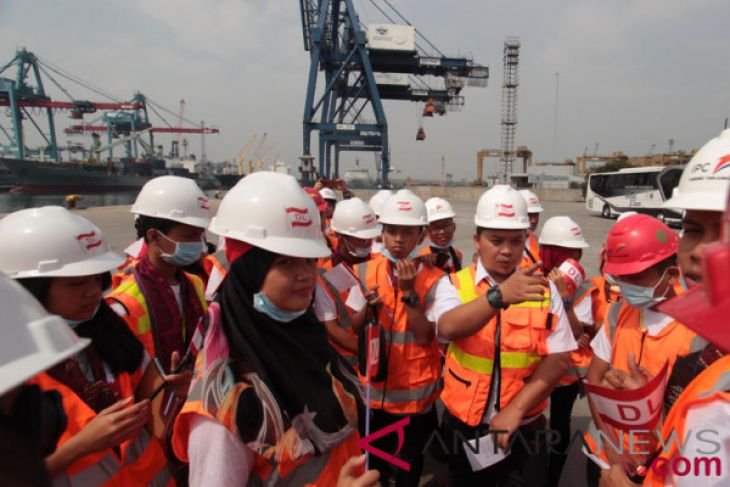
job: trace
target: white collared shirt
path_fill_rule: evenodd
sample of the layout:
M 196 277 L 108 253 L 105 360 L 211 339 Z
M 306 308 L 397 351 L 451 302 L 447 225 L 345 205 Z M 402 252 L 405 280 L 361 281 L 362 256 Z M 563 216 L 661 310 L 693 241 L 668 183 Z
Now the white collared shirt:
M 550 306 L 550 311 L 556 318 L 555 326 L 548 336 L 547 341 L 547 349 L 549 354 L 566 352 L 576 350 L 577 346 L 559 292 L 553 283 L 549 282 L 551 295 Z M 430 320 L 438 323 L 442 315 L 462 304 L 458 292 L 449 279 L 443 279 L 439 280 L 435 295 L 434 304 L 430 311 L 434 319 Z M 478 259 L 477 264 L 474 283 L 475 287 L 484 279 L 491 286 L 497 284 Z M 443 343 L 448 341 L 440 338 Z M 437 325 L 437 337 L 439 335 Z

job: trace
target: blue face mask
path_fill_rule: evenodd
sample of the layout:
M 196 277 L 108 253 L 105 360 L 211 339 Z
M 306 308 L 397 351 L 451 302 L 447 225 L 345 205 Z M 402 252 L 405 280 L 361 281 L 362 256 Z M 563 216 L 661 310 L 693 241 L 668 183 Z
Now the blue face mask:
M 388 250 L 386 247 L 382 247 L 381 254 L 387 258 L 387 259 L 393 263 L 396 263 L 399 259 L 395 258 Z M 411 259 L 415 259 L 419 254 L 420 250 L 420 246 L 415 247 L 410 253 L 407 258 Z
M 99 303 L 93 313 L 91 314 L 89 318 L 84 319 L 80 320 L 76 320 L 64 318 L 64 319 L 69 326 L 74 330 L 77 326 L 90 320 L 96 315 L 99 310 L 101 303 Z
M 175 243 L 175 250 L 172 254 L 164 253 L 161 254 L 162 259 L 172 265 L 179 267 L 184 267 L 193 264 L 199 260 L 204 250 L 204 244 L 202 241 L 194 242 L 176 242 L 163 234 L 160 233 L 164 238 L 173 243 Z
M 345 239 L 343 239 L 346 248 L 348 253 L 353 257 L 361 259 L 369 257 L 371 253 L 372 245 L 365 247 L 357 247 L 351 246 L 349 242 Z
M 454 239 L 453 238 L 450 242 L 443 246 L 439 245 L 432 241 L 430 244 L 431 247 L 442 250 L 446 250 L 450 248 L 453 244 L 454 243 Z
M 253 305 L 255 310 L 268 316 L 275 321 L 286 323 L 290 322 L 302 316 L 307 310 L 307 308 L 299 311 L 290 311 L 281 309 L 274 305 L 268 297 L 264 293 L 260 292 L 253 295 Z
M 667 270 L 666 269 L 655 285 L 649 287 L 630 284 L 620 281 L 611 276 L 606 276 L 607 281 L 611 284 L 619 285 L 620 289 L 621 295 L 629 305 L 639 308 L 648 308 L 666 299 L 665 296 L 669 289 L 668 284 L 663 296 L 655 297 L 654 295 L 658 286 L 663 282 Z

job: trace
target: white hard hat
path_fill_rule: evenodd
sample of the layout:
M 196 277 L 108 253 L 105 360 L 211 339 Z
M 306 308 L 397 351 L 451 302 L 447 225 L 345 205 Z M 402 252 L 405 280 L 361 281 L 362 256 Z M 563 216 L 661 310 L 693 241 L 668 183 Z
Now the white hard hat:
M 529 220 L 527 214 L 527 205 L 520 193 L 508 185 L 496 185 L 483 193 L 478 202 L 474 220 L 476 225 L 481 228 L 514 230 L 527 229 L 530 227 Z
M 315 258 L 328 256 L 331 252 L 323 241 L 319 212 L 310 196 L 301 188 L 294 177 L 286 174 L 262 171 L 250 174 L 239 181 L 223 198 L 216 216 L 212 219 L 209 230 L 222 237 L 238 240 L 275 253 L 294 257 Z
M 371 197 L 368 203 L 372 209 L 376 216 L 380 216 L 381 209 L 386 200 L 390 198 L 393 194 L 392 190 L 383 189 L 380 190 Z
M 330 225 L 331 229 L 339 234 L 346 235 L 362 239 L 373 239 L 382 234 L 382 226 L 378 223 L 375 215 L 371 208 L 363 201 L 357 197 L 346 200 L 340 201 L 335 208 Z
M 398 191 L 386 201 L 381 208 L 380 223 L 385 224 L 411 226 L 425 226 L 427 223 L 427 213 L 426 208 L 422 200 L 410 190 L 403 189 Z
M 539 213 L 544 211 L 544 209 L 541 205 L 539 199 L 535 193 L 526 189 L 522 189 L 524 190 L 519 190 L 527 205 L 527 213 Z
M 589 247 L 578 224 L 573 220 L 566 216 L 556 216 L 548 219 L 544 224 L 539 239 L 539 244 L 580 249 Z
M 79 338 L 61 317 L 48 314 L 42 306 L 28 291 L 6 276 L 0 273 L 0 302 L 3 313 L 0 327 L 3 337 L 0 341 L 0 396 L 28 379 L 69 357 L 76 354 L 89 344 L 91 340 Z
M 726 129 L 708 142 L 695 154 L 683 172 L 678 185 L 674 190 L 670 199 L 665 202 L 662 207 L 689 210 L 724 211 L 730 180 L 730 129 Z
M 330 188 L 326 187 L 325 187 L 321 189 L 320 188 L 319 192 L 323 199 L 337 201 L 337 196 L 334 190 Z
M 0 221 L 0 240 L 3 246 L 0 256 L 0 270 L 14 278 L 87 276 L 108 272 L 120 266 L 125 261 L 122 256 L 112 251 L 99 228 L 88 220 L 58 205 L 17 211 L 8 215 Z
M 437 197 L 431 197 L 425 203 L 427 214 L 427 219 L 428 223 L 448 218 L 454 218 L 456 215 L 450 203 L 445 199 Z
M 133 213 L 146 216 L 169 220 L 205 229 L 210 223 L 210 207 L 208 198 L 193 179 L 177 176 L 160 176 L 147 182 L 142 188 L 130 210 Z

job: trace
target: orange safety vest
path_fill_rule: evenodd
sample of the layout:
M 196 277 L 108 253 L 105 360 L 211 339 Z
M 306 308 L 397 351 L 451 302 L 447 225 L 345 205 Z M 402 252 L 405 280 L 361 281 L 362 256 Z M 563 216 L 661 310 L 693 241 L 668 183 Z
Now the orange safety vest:
M 130 276 L 107 297 L 107 301 L 122 303 L 128 314 L 123 318 L 128 326 L 142 343 L 151 358 L 156 358 L 155 341 L 152 332 L 152 323 L 144 295 L 134 276 Z M 207 313 L 207 302 L 205 298 L 204 287 L 202 280 L 193 274 L 183 273 L 193 286 L 200 301 L 203 311 Z M 186 343 L 189 337 L 185 337 L 185 326 L 181 326 L 184 340 Z
M 214 268 L 218 270 L 222 275 L 227 275 L 227 268 L 223 265 L 215 254 L 207 254 L 202 260 L 202 266 L 207 277 L 209 278 Z
M 507 310 L 502 310 L 475 334 L 450 342 L 446 352 L 444 388 L 441 398 L 450 413 L 464 423 L 473 427 L 481 423 L 487 405 L 494 365 L 496 346 L 495 342 L 496 324 L 499 319 L 501 328 L 500 355 L 501 373 L 499 403 L 500 410 L 506 407 L 519 392 L 537 367 L 542 358 L 548 354 L 547 339 L 552 327 L 553 316 L 550 312 L 550 289 L 546 288 L 544 300 L 539 302 L 524 302 L 512 305 Z M 458 291 L 462 304 L 484 296 L 490 286 L 483 279 L 475 288 L 476 263 L 450 276 L 451 281 Z M 547 406 L 546 399 L 529 410 L 525 416 L 533 416 L 542 412 Z
M 525 268 L 539 261 L 540 261 L 539 246 L 538 240 L 536 236 L 530 231 L 528 231 L 528 241 L 526 242 L 526 246 L 523 253 L 523 257 L 519 267 L 521 268 Z
M 326 293 L 335 304 L 337 315 L 337 321 L 338 325 L 349 333 L 355 336 L 355 332 L 352 326 L 352 311 L 344 304 L 347 298 L 350 290 L 346 290 L 341 293 L 323 276 L 332 266 L 330 260 L 328 264 L 318 269 L 319 272 L 318 281 Z M 329 343 L 344 360 L 354 368 L 358 361 L 358 355 L 340 346 L 329 338 Z
M 700 350 L 705 347 L 707 342 L 680 322 L 674 320 L 654 336 L 649 336 L 644 325 L 644 314 L 642 309 L 631 306 L 624 302 L 620 301 L 612 304 L 609 309 L 603 326 L 612 346 L 611 367 L 628 373 L 628 353 L 632 352 L 638 365 L 644 368 L 652 376 L 657 376 L 666 362 L 668 365 L 668 374 L 670 375 L 677 358 Z M 599 449 L 595 438 L 596 428 L 594 423 L 584 435 L 585 441 L 593 454 L 608 462 L 605 449 Z M 631 451 L 629 442 L 632 435 L 624 435 L 625 451 Z
M 286 448 L 268 448 L 265 455 L 255 451 L 251 476 L 264 485 L 273 487 L 286 485 L 312 487 L 336 485 L 341 468 L 351 457 L 360 455 L 359 435 L 356 428 L 347 439 L 327 452 L 316 455 L 307 454 L 299 458 L 290 458 Z M 216 403 L 205 395 L 221 388 L 210 383 L 209 371 L 205 371 L 205 350 L 197 355 L 196 366 L 187 401 L 175 421 L 171 445 L 175 455 L 183 462 L 189 462 L 188 445 L 192 423 L 197 414 L 217 422 L 233 433 L 237 435 L 236 410 L 240 394 L 253 386 L 240 382 L 229 388 L 227 394 Z M 333 378 L 333 385 L 344 398 L 347 393 L 337 380 Z M 216 362 L 211 367 L 221 367 L 220 362 Z M 287 431 L 281 441 L 286 441 Z
M 80 458 L 67 467 L 65 471 L 54 479 L 54 484 L 77 486 L 114 486 L 124 487 L 135 485 L 176 486 L 163 449 L 159 441 L 144 428 L 137 438 L 121 443 L 119 454 L 112 449 L 91 453 Z M 29 382 L 36 384 L 44 390 L 57 390 L 62 396 L 63 408 L 67 418 L 67 426 L 59 441 L 59 446 L 70 440 L 98 415 L 74 392 L 68 387 L 44 372 L 32 378 Z M 117 380 L 123 397 L 134 396 L 133 383 L 139 380 L 140 370 L 133 377 L 125 373 L 118 375 Z
M 133 273 L 134 267 L 139 260 L 139 258 L 134 257 L 127 255 L 125 257 L 125 262 L 117 268 L 116 272 L 113 273 L 112 278 L 112 289 L 116 289 L 125 279 Z
M 428 345 L 421 345 L 416 342 L 416 337 L 408 327 L 405 304 L 400 301 L 402 294 L 394 287 L 395 281 L 391 282 L 391 273 L 390 261 L 380 254 L 371 260 L 356 266 L 355 271 L 364 287 L 371 290 L 378 285 L 378 293 L 383 303 L 378 308 L 378 319 L 385 333 L 381 338 L 386 340 L 387 376 L 383 382 L 371 382 L 371 408 L 381 409 L 389 413 L 405 415 L 421 413 L 430 407 L 438 397 L 442 387 L 441 374 L 441 357 L 435 337 Z M 446 275 L 442 271 L 434 267 L 423 266 L 415 278 L 414 288 L 425 310 L 432 304 L 437 281 Z M 365 378 L 361 376 L 361 380 L 365 383 Z
M 692 408 L 699 407 L 718 401 L 730 403 L 730 355 L 726 355 L 712 363 L 709 367 L 704 370 L 687 386 L 669 412 L 662 428 L 661 435 L 671 447 L 667 451 L 663 451 L 655 461 L 663 458 L 665 462 L 670 460 L 676 456 L 683 454 L 678 451 L 678 444 L 684 445 L 686 430 L 685 425 L 687 414 Z M 649 468 L 647 476 L 644 481 L 643 486 L 660 487 L 666 485 L 663 470 L 669 471 L 669 467 L 665 469 L 655 468 Z M 678 442 L 669 440 L 675 433 L 678 437 Z M 719 426 L 724 429 L 728 426 L 724 424 Z M 723 471 L 723 475 L 728 475 Z

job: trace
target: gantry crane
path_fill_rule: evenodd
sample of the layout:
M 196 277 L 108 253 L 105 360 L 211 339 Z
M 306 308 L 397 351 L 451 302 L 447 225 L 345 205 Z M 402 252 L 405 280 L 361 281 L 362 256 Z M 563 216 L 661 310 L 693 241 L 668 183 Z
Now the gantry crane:
M 101 102 L 82 100 L 73 97 L 55 78 L 52 73 L 103 96 L 109 96 L 85 82 L 40 59 L 31 52 L 23 48 L 18 50 L 12 60 L 0 68 L 0 75 L 12 67 L 16 68 L 15 79 L 0 77 L 0 107 L 8 107 L 8 113 L 12 121 L 12 134 L 0 126 L 0 133 L 4 134 L 10 142 L 8 149 L 14 153 L 17 159 L 24 159 L 28 156 L 23 129 L 23 120 L 29 120 L 47 144 L 43 149 L 55 161 L 59 161 L 59 154 L 54 116 L 56 111 L 68 111 L 71 119 L 82 120 L 85 115 L 103 111 L 102 120 L 104 125 L 84 124 L 73 125 L 64 130 L 66 134 L 95 133 L 107 132 L 107 146 L 110 158 L 114 139 L 144 132 L 150 139 L 144 147 L 146 157 L 155 157 L 148 149 L 154 146 L 153 133 L 204 133 L 211 134 L 220 132 L 215 128 L 172 127 L 157 110 L 170 112 L 140 93 L 135 93 L 130 101 L 115 101 Z M 69 101 L 52 100 L 45 90 L 42 74 L 67 97 Z M 142 139 L 137 135 L 127 138 L 124 144 L 128 158 L 138 158 L 137 145 Z M 44 110 L 47 120 L 45 130 L 33 117 L 32 108 Z M 166 123 L 168 127 L 153 127 L 148 114 L 148 107 Z
M 425 54 L 415 43 L 397 49 L 385 48 L 369 45 L 355 9 L 353 0 L 300 0 L 304 47 L 310 54 L 310 65 L 303 121 L 303 152 L 300 170 L 305 181 L 310 181 L 315 172 L 314 158 L 311 152 L 311 132 L 319 131 L 319 150 L 318 171 L 321 176 L 328 177 L 339 172 L 339 152 L 344 151 L 373 151 L 381 154 L 381 183 L 387 186 L 390 167 L 390 157 L 387 120 L 383 106 L 383 99 L 404 100 L 461 105 L 463 101 L 459 94 L 466 78 L 472 86 L 486 86 L 489 70 L 467 58 Z M 378 84 L 375 73 L 392 73 L 416 76 L 429 75 L 449 80 L 444 90 L 433 90 L 408 84 Z M 325 75 L 321 94 L 317 90 L 317 81 L 320 70 Z M 382 29 L 388 30 L 389 26 L 375 26 L 371 37 L 376 38 Z M 413 27 L 400 25 L 405 31 L 416 34 Z M 332 164 L 332 149 L 335 153 L 334 168 Z M 375 118 L 367 121 L 367 115 Z

